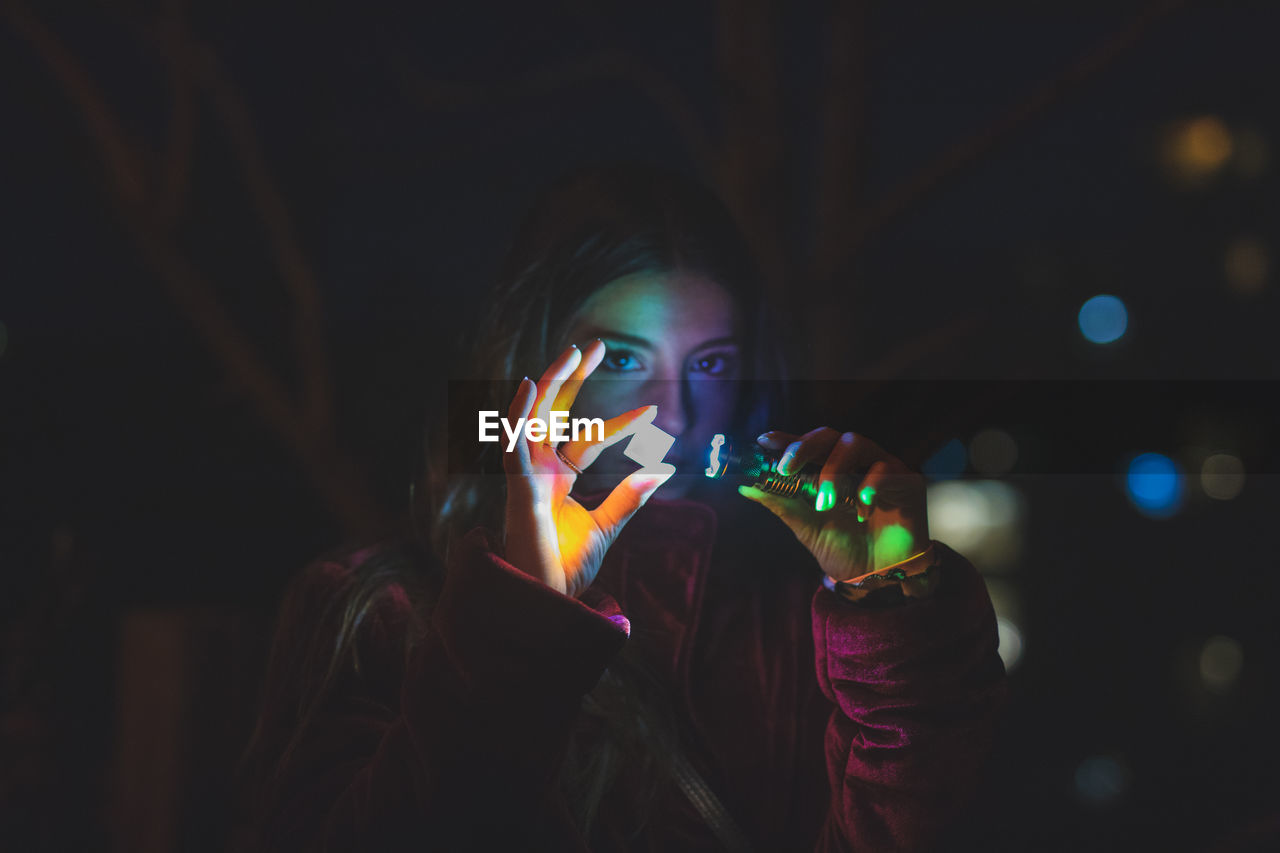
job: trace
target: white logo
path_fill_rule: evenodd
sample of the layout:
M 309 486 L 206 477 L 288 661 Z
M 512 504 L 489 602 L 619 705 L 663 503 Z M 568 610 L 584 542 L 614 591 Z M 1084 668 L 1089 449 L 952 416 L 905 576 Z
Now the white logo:
M 570 418 L 567 411 L 550 411 L 549 422 L 536 417 L 527 419 L 519 418 L 514 425 L 506 418 L 499 416 L 499 411 L 481 411 L 479 415 L 478 441 L 497 443 L 502 439 L 498 432 L 499 426 L 507 439 L 506 452 L 513 451 L 522 433 L 526 439 L 533 442 L 604 441 L 604 421 L 599 418 Z M 675 438 L 650 422 L 639 425 L 624 450 L 624 455 L 646 468 L 659 465 L 674 444 Z
M 500 425 L 508 440 L 506 451 L 511 452 L 515 447 L 519 436 L 523 432 L 527 440 L 535 442 L 549 441 L 557 443 L 572 440 L 583 440 L 580 436 L 585 431 L 587 441 L 604 441 L 604 421 L 599 418 L 575 418 L 570 421 L 569 412 L 552 410 L 549 414 L 549 423 L 540 418 L 518 419 L 514 427 L 506 417 L 499 417 L 498 411 L 479 411 L 479 442 L 497 442 L 501 440 L 496 430 Z

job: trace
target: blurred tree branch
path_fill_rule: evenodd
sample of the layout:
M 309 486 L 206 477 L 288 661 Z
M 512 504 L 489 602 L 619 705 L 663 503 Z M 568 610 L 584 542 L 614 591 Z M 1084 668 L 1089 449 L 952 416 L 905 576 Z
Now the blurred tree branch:
M 4 7 L 12 24 L 41 57 L 83 117 L 102 158 L 113 197 L 136 244 L 218 359 L 245 389 L 269 425 L 287 440 L 327 501 L 350 530 L 369 529 L 378 515 L 358 469 L 337 449 L 319 286 L 294 231 L 285 200 L 273 179 L 247 109 L 212 51 L 190 39 L 182 0 L 168 3 L 152 36 L 167 64 L 173 109 L 157 174 L 148 174 L 146 151 L 126 133 L 103 95 L 62 43 L 18 0 L 7 0 Z M 776 300 L 799 286 L 809 288 L 814 304 L 823 305 L 852 286 L 851 265 L 869 237 L 1015 136 L 1024 127 L 1108 69 L 1184 0 L 1157 0 L 983 129 L 956 142 L 879 200 L 868 205 L 859 195 L 863 153 L 867 0 L 829 4 L 811 214 L 813 231 L 808 251 L 789 245 L 787 227 L 794 199 L 787 189 L 786 157 L 791 140 L 786 127 L 775 37 L 783 7 L 772 0 L 716 0 L 713 59 L 720 104 L 720 126 L 714 136 L 681 88 L 658 69 L 621 49 L 607 49 L 557 65 L 517 81 L 492 84 L 447 83 L 427 78 L 400 52 L 388 60 L 416 101 L 427 109 L 485 106 L 553 93 L 580 83 L 610 78 L 627 82 L 666 114 L 703 174 L 710 178 L 742 226 Z M 171 233 L 189 191 L 196 94 L 207 96 L 232 148 L 275 257 L 276 267 L 294 303 L 292 341 L 303 379 L 301 402 L 295 407 L 286 388 L 240 331 L 218 298 L 218 290 L 185 255 Z M 863 376 L 904 369 L 959 335 L 976 333 L 980 324 L 968 322 L 906 332 L 897 348 L 856 371 Z M 805 332 L 822 347 L 807 353 L 824 373 L 841 374 L 851 353 L 847 317 L 820 310 Z
M 488 105 L 531 96 L 545 96 L 571 85 L 609 77 L 629 82 L 667 113 L 703 174 L 711 180 L 743 228 L 776 302 L 799 286 L 810 288 L 813 304 L 823 305 L 853 286 L 851 264 L 872 235 L 1016 136 L 1017 132 L 1113 66 L 1158 22 L 1185 4 L 1187 0 L 1156 0 L 986 127 L 954 143 L 877 201 L 869 202 L 860 196 L 860 173 L 864 166 L 867 0 L 837 0 L 828 4 L 811 216 L 798 215 L 813 225 L 808 248 L 789 246 L 786 228 L 792 195 L 786 191 L 787 133 L 774 37 L 784 6 L 769 0 L 716 0 L 712 7 L 715 18 L 714 66 L 720 101 L 720 128 L 712 136 L 695 109 L 672 82 L 635 56 L 613 49 L 555 66 L 518 81 L 484 85 L 447 83 L 423 77 L 401 53 L 393 61 L 421 106 L 430 109 Z M 824 371 L 843 372 L 848 355 L 848 318 L 820 311 L 799 349 Z M 932 342 L 980 332 L 982 323 L 970 321 L 909 332 L 899 347 L 857 370 L 860 375 L 882 375 L 890 366 L 901 369 L 920 360 L 903 354 L 937 351 Z
M 424 75 L 402 51 L 391 52 L 388 63 L 418 105 L 428 110 L 468 107 L 491 107 L 532 97 L 541 97 L 557 93 L 571 86 L 595 81 L 613 79 L 629 83 L 652 103 L 663 110 L 686 145 L 691 156 L 701 169 L 710 171 L 715 161 L 714 147 L 701 116 L 677 85 L 661 71 L 648 65 L 635 56 L 616 49 L 606 49 L 541 70 L 516 80 L 490 84 L 461 83 L 438 80 Z
M 849 0 L 832 3 L 825 49 L 825 73 L 822 83 L 821 122 L 814 180 L 815 207 L 813 244 L 811 249 L 810 278 L 829 283 L 836 259 L 842 255 L 858 209 L 860 171 L 862 167 L 866 85 L 866 54 L 867 0 Z
M 1154 25 L 1185 4 L 1188 0 L 1157 0 L 1149 4 L 1122 29 L 1107 36 L 1027 97 L 985 128 L 955 143 L 932 162 L 919 169 L 914 176 L 863 212 L 851 234 L 846 257 L 832 262 L 835 269 L 874 232 L 919 203 L 947 180 L 994 151 L 1027 125 L 1110 68 L 1141 40 Z
M 722 131 L 718 157 L 710 174 L 754 249 L 766 281 L 775 291 L 786 281 L 790 265 L 784 239 L 785 198 L 783 168 L 784 133 L 777 63 L 777 47 L 773 38 L 777 11 L 770 0 L 717 0 L 714 7 L 717 22 L 714 49 L 716 76 L 721 99 Z
M 172 14 L 158 30 L 163 51 L 169 61 L 175 105 L 160 177 L 150 179 L 146 169 L 147 151 L 129 138 L 106 98 L 61 41 L 18 0 L 8 0 L 3 8 L 11 24 L 41 58 L 85 120 L 104 164 L 115 206 L 140 252 L 219 362 L 242 387 L 269 426 L 284 439 L 334 515 L 350 534 L 366 535 L 381 528 L 383 521 L 361 470 L 338 448 L 332 425 L 332 402 L 323 345 L 323 324 L 318 287 L 293 233 L 283 198 L 271 178 L 246 109 L 221 72 L 212 52 L 189 41 L 179 12 Z M 239 328 L 220 300 L 217 286 L 205 278 L 177 243 L 172 226 L 179 214 L 189 180 L 191 138 L 193 133 L 192 80 L 206 87 L 235 150 L 257 211 L 267 230 L 279 269 L 295 303 L 294 342 L 304 381 L 301 405 L 294 405 L 288 387 L 271 371 L 262 355 Z
M 832 21 L 824 132 L 820 147 L 825 154 L 819 180 L 817 217 L 820 239 L 816 245 L 808 278 L 822 295 L 852 283 L 851 264 L 872 234 L 925 200 L 932 193 L 1013 138 L 1016 133 L 1100 75 L 1133 48 L 1155 24 L 1185 4 L 1186 0 L 1157 0 L 1149 4 L 1122 29 L 1106 37 L 988 126 L 957 142 L 877 202 L 860 206 L 856 194 L 856 133 L 863 81 L 856 71 L 856 60 L 841 55 L 840 44 L 865 45 L 859 34 L 861 0 L 838 4 Z M 937 329 L 925 329 L 859 371 L 860 375 L 884 375 L 888 369 L 906 369 L 903 353 L 922 353 L 937 349 L 926 342 L 954 336 L 955 331 L 972 334 L 981 331 L 982 323 L 968 322 L 956 327 L 948 323 Z M 838 364 L 847 334 L 843 319 L 828 312 L 817 317 L 818 339 L 827 343 L 818 355 L 822 364 Z M 855 93 L 843 108 L 840 93 L 848 89 Z M 835 199 L 822 192 L 829 187 Z M 841 152 L 849 155 L 842 163 Z
M 164 153 L 161 160 L 162 182 L 157 204 L 156 218 L 168 225 L 176 221 L 184 207 L 190 184 L 191 156 L 195 135 L 196 118 L 193 85 L 189 68 L 180 55 L 186 32 L 185 3 L 179 0 L 170 3 L 158 25 L 157 42 L 168 64 L 173 114 L 168 126 Z

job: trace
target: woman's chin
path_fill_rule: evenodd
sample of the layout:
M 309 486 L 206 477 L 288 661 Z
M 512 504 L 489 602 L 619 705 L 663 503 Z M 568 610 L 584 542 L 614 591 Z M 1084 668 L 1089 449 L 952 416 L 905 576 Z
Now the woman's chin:
M 578 478 L 573 490 L 575 494 L 585 496 L 594 495 L 603 496 L 611 491 L 630 473 L 638 469 L 634 466 L 624 471 L 600 472 L 593 469 Z M 676 473 L 655 491 L 653 497 L 659 499 L 677 499 L 686 497 L 703 478 L 697 474 L 685 473 Z
M 654 498 L 665 499 L 676 499 L 686 497 L 695 483 L 694 476 L 685 474 L 675 474 L 654 492 Z

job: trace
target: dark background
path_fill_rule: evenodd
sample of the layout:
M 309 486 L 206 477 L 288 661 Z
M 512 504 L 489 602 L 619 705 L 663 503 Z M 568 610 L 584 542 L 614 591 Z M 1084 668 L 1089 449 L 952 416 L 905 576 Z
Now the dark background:
M 1089 383 L 1160 379 L 1175 401 L 1195 378 L 1240 404 L 1159 425 L 1139 444 L 1120 405 L 1080 428 L 1116 469 L 1072 468 L 1073 436 L 1043 413 L 1016 434 L 1038 464 L 1011 472 L 1025 509 L 1018 558 L 990 576 L 1016 603 L 1026 653 L 1011 674 L 1013 697 L 982 802 L 954 846 L 1009 850 L 1264 849 L 1278 838 L 1276 634 L 1275 467 L 1252 468 L 1238 498 L 1210 501 L 1190 477 L 1206 449 L 1271 460 L 1269 392 L 1280 364 L 1272 251 L 1277 237 L 1275 51 L 1276 3 L 559 3 L 432 9 L 429 5 L 27 2 L 0 6 L 0 199 L 0 638 L 0 848 L 234 851 L 245 841 L 233 811 L 235 760 L 251 724 L 273 610 L 287 578 L 323 548 L 378 536 L 404 512 L 422 417 L 455 369 L 458 332 L 475 319 L 502 252 L 533 193 L 566 169 L 592 162 L 637 158 L 698 174 L 724 196 L 758 251 L 797 376 L 809 379 L 1064 380 L 1063 412 L 1097 404 Z M 1118 473 L 1127 454 L 1165 452 L 1188 468 L 1188 500 L 1171 519 L 1147 519 L 1128 502 Z M 1100 292 L 1121 296 L 1129 310 L 1128 334 L 1106 347 L 1085 342 L 1075 323 L 1081 303 Z M 1214 635 L 1244 652 L 1238 677 L 1211 687 L 1196 669 Z M 1008 423 L 974 411 L 939 416 L 918 434 L 937 443 Z M 814 384 L 798 403 L 797 425 L 857 415 Z

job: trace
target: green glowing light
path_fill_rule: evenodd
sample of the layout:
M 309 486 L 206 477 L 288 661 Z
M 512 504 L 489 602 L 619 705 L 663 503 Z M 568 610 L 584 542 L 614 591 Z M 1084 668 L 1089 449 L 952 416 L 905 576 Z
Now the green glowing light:
M 815 509 L 820 512 L 828 510 L 835 506 L 836 501 L 836 497 L 834 484 L 830 481 L 823 481 L 820 486 L 815 502 Z
M 872 504 L 876 491 L 874 487 L 870 486 L 865 486 L 859 493 L 859 498 L 861 502 L 868 505 L 868 506 Z
M 874 543 L 874 558 L 876 566 L 887 566 L 904 560 L 913 555 L 914 537 L 903 526 L 893 523 L 880 532 Z
M 860 514 L 857 514 L 857 521 L 860 522 L 865 522 L 865 517 Z

